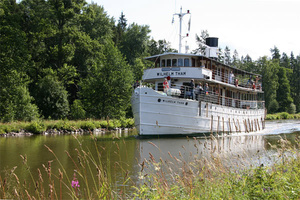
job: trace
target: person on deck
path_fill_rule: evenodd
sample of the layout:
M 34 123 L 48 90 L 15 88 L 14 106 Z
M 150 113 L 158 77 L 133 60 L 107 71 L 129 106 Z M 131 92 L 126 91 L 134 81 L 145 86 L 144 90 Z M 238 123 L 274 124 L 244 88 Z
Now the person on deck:
M 230 71 L 229 78 L 229 84 L 234 84 L 234 75 L 232 71 Z
M 191 96 L 193 100 L 194 98 L 194 90 L 195 88 L 194 79 L 191 79 L 190 85 L 191 91 Z
M 165 77 L 165 81 L 163 83 L 163 88 L 165 93 L 167 93 L 167 92 L 169 88 L 169 84 L 166 78 Z

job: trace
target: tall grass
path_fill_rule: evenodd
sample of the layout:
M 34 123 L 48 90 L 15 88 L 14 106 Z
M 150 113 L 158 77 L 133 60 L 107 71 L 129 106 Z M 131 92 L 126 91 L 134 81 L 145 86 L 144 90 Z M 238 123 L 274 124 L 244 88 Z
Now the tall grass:
M 48 161 L 47 164 L 41 164 L 42 167 L 37 169 L 31 169 L 27 161 L 28 159 L 26 155 L 20 155 L 23 164 L 29 177 L 27 180 L 21 181 L 15 171 L 17 166 L 10 170 L 3 176 L 0 175 L 0 199 L 115 199 L 126 198 L 126 191 L 124 188 L 124 193 L 119 194 L 114 184 L 117 180 L 112 180 L 111 175 L 110 168 L 103 164 L 101 159 L 102 153 L 99 148 L 104 148 L 97 144 L 97 139 L 91 134 L 91 138 L 94 142 L 94 146 L 84 146 L 80 140 L 81 136 L 73 135 L 73 137 L 78 141 L 78 148 L 75 147 L 76 155 L 71 157 L 71 153 L 67 151 L 64 152 L 73 164 L 72 169 L 66 168 L 60 160 L 58 154 L 63 152 L 55 152 L 49 147 L 45 145 L 45 149 L 53 156 L 53 160 Z M 59 166 L 57 170 L 54 170 L 52 166 L 54 162 Z M 38 176 L 34 176 L 33 170 L 38 170 Z M 125 171 L 120 164 L 118 170 Z M 131 180 L 127 177 L 123 184 Z M 96 152 L 94 154 L 90 152 Z
M 249 155 L 243 154 L 234 155 L 230 154 L 226 155 L 218 153 L 218 147 L 207 147 L 212 152 L 211 157 L 201 159 L 197 158 L 192 161 L 188 162 L 181 158 L 170 154 L 170 161 L 156 160 L 150 155 L 150 159 L 141 165 L 141 175 L 144 182 L 141 187 L 136 187 L 135 197 L 139 199 L 300 199 L 300 155 L 299 151 L 300 145 L 298 137 L 295 147 L 285 139 L 280 139 L 277 146 L 271 146 L 277 153 L 273 161 L 275 164 L 267 166 L 261 165 L 257 167 L 251 167 L 248 162 L 250 158 Z M 146 164 L 150 166 L 161 166 L 153 168 L 153 172 L 144 172 L 144 168 L 150 168 Z M 231 162 L 237 158 L 239 158 L 239 162 Z M 228 161 L 224 163 L 224 159 Z
M 66 198 L 75 199 L 122 199 L 126 198 L 147 199 L 300 199 L 300 146 L 299 137 L 293 144 L 285 139 L 281 138 L 276 145 L 269 144 L 269 148 L 272 148 L 275 156 L 270 158 L 274 164 L 256 167 L 252 166 L 252 159 L 261 159 L 258 153 L 251 154 L 246 152 L 247 144 L 238 153 L 234 153 L 213 136 L 201 142 L 196 138 L 186 138 L 196 149 L 196 154 L 190 154 L 188 158 L 182 155 L 189 152 L 184 146 L 178 148 L 179 154 L 173 155 L 169 152 L 163 152 L 156 144 L 149 142 L 156 150 L 169 156 L 164 160 L 153 153 L 149 152 L 149 158 L 139 161 L 140 170 L 138 175 L 140 180 L 132 184 L 136 192 L 127 193 L 126 188 L 119 190 L 113 184 L 118 180 L 112 180 L 110 168 L 105 166 L 101 158 L 101 146 L 96 142 L 97 138 L 91 134 L 91 138 L 94 142 L 94 146 L 85 146 L 80 140 L 80 136 L 74 136 L 79 145 L 75 150 L 76 154 L 73 158 L 69 152 L 65 151 L 72 163 L 72 169 L 67 169 L 59 159 L 57 154 L 62 152 L 55 152 L 46 145 L 45 149 L 54 157 L 47 164 L 43 164 L 41 169 L 31 169 L 27 162 L 27 158 L 24 154 L 21 157 L 29 178 L 23 182 L 19 180 L 14 168 L 7 172 L 5 176 L 0 177 L 0 199 L 62 199 Z M 122 166 L 121 150 L 118 143 L 114 143 L 114 153 L 119 155 L 119 162 L 115 163 L 122 175 L 121 185 L 125 185 L 133 180 Z M 53 162 L 58 163 L 59 169 L 54 171 L 52 167 Z M 38 177 L 33 177 L 32 170 L 38 170 Z M 92 154 L 91 148 L 95 149 L 96 153 Z M 252 143 L 257 142 L 254 137 Z

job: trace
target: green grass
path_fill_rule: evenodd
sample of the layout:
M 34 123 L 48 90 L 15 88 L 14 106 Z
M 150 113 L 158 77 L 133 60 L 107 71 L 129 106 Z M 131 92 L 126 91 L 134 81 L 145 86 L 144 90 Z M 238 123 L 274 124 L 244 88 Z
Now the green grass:
M 274 120 L 289 119 L 300 119 L 300 113 L 294 114 L 290 114 L 286 112 L 280 112 L 282 113 L 271 114 L 267 114 L 266 119 L 267 120 Z
M 35 134 L 40 134 L 47 130 L 53 129 L 57 130 L 70 131 L 74 131 L 80 129 L 87 131 L 92 131 L 95 129 L 99 129 L 101 128 L 110 130 L 118 128 L 130 128 L 134 127 L 134 119 L 125 119 L 119 120 L 115 119 L 111 120 L 94 120 L 80 120 L 76 121 L 62 120 L 40 120 L 29 122 L 18 122 L 4 123 L 0 123 L 0 134 L 8 133 L 13 132 L 19 132 L 22 130 Z

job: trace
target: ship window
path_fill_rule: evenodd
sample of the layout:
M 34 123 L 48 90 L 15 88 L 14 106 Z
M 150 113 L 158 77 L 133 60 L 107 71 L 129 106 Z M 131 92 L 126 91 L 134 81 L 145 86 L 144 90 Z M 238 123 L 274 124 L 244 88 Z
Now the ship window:
M 171 65 L 171 59 L 167 59 L 167 67 L 170 67 Z
M 165 64 L 165 60 L 162 60 L 162 64 L 161 67 L 165 67 L 166 65 Z
M 172 66 L 177 66 L 177 59 L 172 59 Z
M 178 66 L 183 66 L 183 59 L 178 59 Z
M 221 69 L 219 67 L 217 70 L 217 75 L 220 76 L 221 74 Z
M 189 67 L 190 65 L 189 59 L 187 58 L 185 58 L 184 61 L 184 65 L 185 67 Z
M 158 83 L 157 86 L 158 91 L 163 91 L 163 83 Z

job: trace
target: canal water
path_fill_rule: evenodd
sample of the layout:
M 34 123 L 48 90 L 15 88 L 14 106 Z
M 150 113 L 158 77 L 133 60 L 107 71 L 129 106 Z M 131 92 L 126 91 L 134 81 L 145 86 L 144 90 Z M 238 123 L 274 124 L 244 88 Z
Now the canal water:
M 267 121 L 265 130 L 259 133 L 230 135 L 222 137 L 210 137 L 198 136 L 200 137 L 145 138 L 137 137 L 135 130 L 127 131 L 106 133 L 105 135 L 98 134 L 88 135 L 42 135 L 26 137 L 0 137 L 0 173 L 2 180 L 6 177 L 8 172 L 15 167 L 15 173 L 21 182 L 27 180 L 29 190 L 34 190 L 33 184 L 28 183 L 32 180 L 31 174 L 35 180 L 38 180 L 38 168 L 41 172 L 43 177 L 47 177 L 46 169 L 49 169 L 49 163 L 51 163 L 51 169 L 53 174 L 59 175 L 58 170 L 65 171 L 69 177 L 68 181 L 64 175 L 65 182 L 72 180 L 74 172 L 78 171 L 83 163 L 92 163 L 92 159 L 99 164 L 106 173 L 107 178 L 114 188 L 118 191 L 122 190 L 131 194 L 135 191 L 132 186 L 137 186 L 144 181 L 145 177 L 152 172 L 159 170 L 164 166 L 173 167 L 172 172 L 180 169 L 184 164 L 197 162 L 209 162 L 209 160 L 218 158 L 224 166 L 233 168 L 257 166 L 262 165 L 266 166 L 276 162 L 280 162 L 276 148 L 271 148 L 279 145 L 278 140 L 285 139 L 294 144 L 297 137 L 300 137 L 300 121 L 292 120 L 284 121 Z M 87 172 L 88 183 L 92 184 L 95 176 Z M 83 181 L 78 173 L 77 174 L 78 181 Z M 26 157 L 26 166 L 24 163 L 22 157 Z M 92 165 L 91 170 L 93 174 L 94 169 Z M 81 182 L 82 186 L 86 183 Z M 67 197 L 65 192 L 64 197 Z

